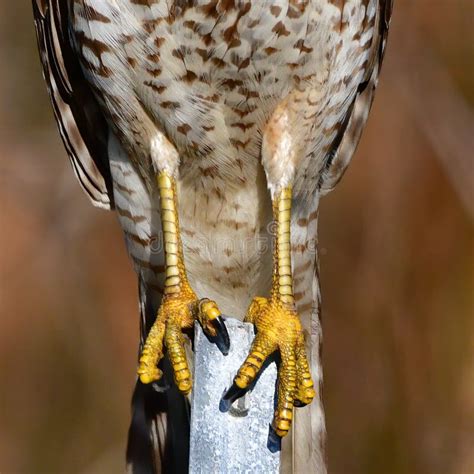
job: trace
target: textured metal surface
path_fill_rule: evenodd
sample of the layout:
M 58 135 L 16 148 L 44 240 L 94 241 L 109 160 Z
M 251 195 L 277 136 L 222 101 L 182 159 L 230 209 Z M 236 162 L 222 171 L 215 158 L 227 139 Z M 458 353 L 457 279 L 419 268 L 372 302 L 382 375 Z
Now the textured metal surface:
M 264 369 L 253 390 L 235 402 L 228 413 L 220 413 L 219 403 L 224 390 L 230 386 L 237 371 L 247 355 L 254 336 L 253 325 L 229 318 L 225 318 L 231 342 L 230 353 L 224 357 L 214 344 L 210 343 L 197 324 L 195 331 L 195 362 L 192 404 L 190 468 L 190 473 L 231 473 L 254 472 L 270 474 L 279 472 L 280 452 L 271 453 L 267 446 L 269 427 L 272 420 L 274 408 L 274 392 L 277 373 L 274 361 Z

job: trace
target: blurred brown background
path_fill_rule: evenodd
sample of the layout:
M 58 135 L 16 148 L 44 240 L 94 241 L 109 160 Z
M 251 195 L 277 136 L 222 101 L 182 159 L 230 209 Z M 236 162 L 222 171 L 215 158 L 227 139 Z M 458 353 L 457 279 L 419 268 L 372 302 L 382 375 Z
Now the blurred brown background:
M 473 181 L 474 87 L 474 9 L 471 0 L 396 0 L 391 37 L 380 86 L 369 124 L 349 172 L 337 190 L 322 201 L 320 233 L 324 319 L 325 400 L 329 438 L 330 472 L 337 474 L 474 474 L 474 338 L 472 217 L 474 213 Z M 92 208 L 75 180 L 58 135 L 40 71 L 29 2 L 0 2 L 0 473 L 122 473 L 138 337 L 136 283 L 114 214 Z

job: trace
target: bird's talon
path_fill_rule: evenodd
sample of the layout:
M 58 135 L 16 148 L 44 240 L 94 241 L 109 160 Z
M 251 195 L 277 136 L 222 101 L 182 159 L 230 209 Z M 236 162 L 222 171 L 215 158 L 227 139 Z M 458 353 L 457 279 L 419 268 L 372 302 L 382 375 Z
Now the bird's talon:
M 220 412 L 228 412 L 233 402 L 244 395 L 247 390 L 240 387 L 234 382 L 231 386 L 223 395 L 220 402 L 219 406 Z
M 229 335 L 222 316 L 218 316 L 217 318 L 211 321 L 211 323 L 216 333 L 213 339 L 219 349 L 224 355 L 228 355 L 230 347 L 230 340 Z
M 315 394 L 305 350 L 303 331 L 298 315 L 291 305 L 284 304 L 278 297 L 273 296 L 269 299 L 257 298 L 251 303 L 245 321 L 252 321 L 255 325 L 257 333 L 248 356 L 235 377 L 233 386 L 227 393 L 224 398 L 237 398 L 235 394 L 239 388 L 243 391 L 252 385 L 267 358 L 275 351 L 279 352 L 281 360 L 278 373 L 278 399 L 273 424 L 274 435 L 285 436 L 291 427 L 294 406 L 302 406 L 311 402 Z
M 229 335 L 220 311 L 214 301 L 206 298 L 203 298 L 198 305 L 198 319 L 204 331 L 207 335 L 217 346 L 224 355 L 228 354 L 230 346 L 230 340 Z
M 162 373 L 157 366 L 163 356 L 166 347 L 173 371 L 175 383 L 181 393 L 187 395 L 191 391 L 192 385 L 191 375 L 186 357 L 183 333 L 192 329 L 196 319 L 199 320 L 205 332 L 213 338 L 219 348 L 224 354 L 228 353 L 230 344 L 229 336 L 220 312 L 216 303 L 208 299 L 198 300 L 193 290 L 186 284 L 176 293 L 165 295 L 158 313 L 156 320 L 149 333 L 141 354 L 137 372 L 142 383 L 148 384 L 161 379 Z
M 281 450 L 281 438 L 277 433 L 271 424 L 269 428 L 269 433 L 268 437 L 267 446 L 270 451 L 270 452 L 275 453 Z

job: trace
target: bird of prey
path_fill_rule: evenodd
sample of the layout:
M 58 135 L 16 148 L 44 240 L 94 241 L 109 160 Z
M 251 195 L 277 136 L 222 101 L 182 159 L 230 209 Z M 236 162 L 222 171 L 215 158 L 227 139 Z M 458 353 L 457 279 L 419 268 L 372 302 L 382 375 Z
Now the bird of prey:
M 316 244 L 319 199 L 337 184 L 349 163 L 367 119 L 382 62 L 392 8 L 392 0 L 32 0 L 43 69 L 59 129 L 77 177 L 95 206 L 116 210 L 138 278 L 141 315 L 141 338 L 137 385 L 133 400 L 133 416 L 129 435 L 128 462 L 134 472 L 185 470 L 187 461 L 188 411 L 186 397 L 192 389 L 191 356 L 186 353 L 185 336 L 197 320 L 225 352 L 229 343 L 222 313 L 254 323 L 257 332 L 251 349 L 223 400 L 229 404 L 251 384 L 265 360 L 275 352 L 280 358 L 276 407 L 272 426 L 275 434 L 283 438 L 282 471 L 326 473 L 324 458 L 325 425 L 321 397 L 322 380 L 320 306 Z M 162 380 L 171 377 L 166 391 Z

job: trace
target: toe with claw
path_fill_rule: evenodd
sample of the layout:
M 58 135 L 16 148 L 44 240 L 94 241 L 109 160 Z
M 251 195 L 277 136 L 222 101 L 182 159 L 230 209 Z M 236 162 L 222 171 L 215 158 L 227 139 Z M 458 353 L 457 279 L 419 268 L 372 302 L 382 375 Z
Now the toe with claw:
M 233 384 L 223 397 L 221 404 L 221 409 L 225 408 L 244 393 L 252 383 L 268 357 L 277 350 L 280 354 L 281 360 L 278 375 L 278 395 L 277 405 L 272 426 L 277 436 L 285 436 L 290 429 L 293 415 L 293 407 L 305 405 L 311 402 L 315 395 L 308 362 L 305 351 L 303 331 L 299 317 L 294 309 L 273 297 L 268 300 L 264 298 L 256 298 L 251 305 L 247 314 L 246 321 L 254 323 L 257 333 L 252 345 L 249 355 L 238 371 Z
M 176 294 L 165 295 L 156 320 L 149 333 L 141 354 L 138 372 L 141 382 L 146 384 L 159 380 L 163 374 L 157 365 L 162 358 L 166 349 L 172 366 L 175 382 L 180 392 L 186 395 L 191 391 L 192 385 L 191 375 L 186 357 L 185 348 L 184 332 L 188 332 L 192 329 L 196 319 L 200 322 L 204 331 L 210 338 L 214 339 L 222 352 L 227 353 L 229 349 L 229 336 L 220 312 L 215 302 L 208 299 L 198 300 L 195 294 L 189 287 L 185 290 Z

